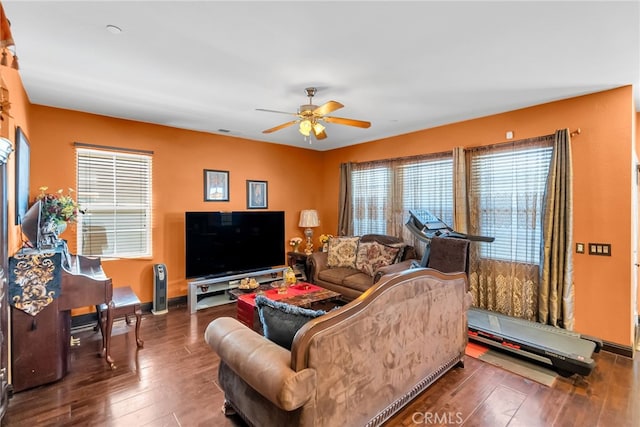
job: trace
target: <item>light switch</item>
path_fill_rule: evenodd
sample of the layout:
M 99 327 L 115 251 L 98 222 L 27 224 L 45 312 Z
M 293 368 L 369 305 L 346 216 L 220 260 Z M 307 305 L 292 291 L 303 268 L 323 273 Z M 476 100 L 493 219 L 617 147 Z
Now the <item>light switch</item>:
M 610 256 L 611 256 L 611 244 L 607 243 L 589 243 L 589 255 Z

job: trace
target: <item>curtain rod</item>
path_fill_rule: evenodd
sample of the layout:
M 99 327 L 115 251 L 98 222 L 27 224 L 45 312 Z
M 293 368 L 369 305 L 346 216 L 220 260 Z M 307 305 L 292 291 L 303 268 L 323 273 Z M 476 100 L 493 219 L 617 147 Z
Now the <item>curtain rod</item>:
M 542 140 L 548 138 L 554 137 L 555 132 L 550 134 L 534 137 L 527 138 L 522 140 L 510 141 L 501 142 L 487 145 L 472 146 L 468 146 L 462 147 L 466 150 L 475 149 L 490 148 L 494 148 L 498 146 L 515 143 L 525 143 Z M 582 133 L 581 128 L 577 127 L 574 131 L 570 131 L 568 128 L 570 137 L 574 137 L 579 135 Z
M 154 154 L 154 151 L 137 149 L 119 147 L 111 146 L 104 146 L 95 144 L 91 144 L 79 142 L 74 142 L 74 146 L 76 147 L 89 148 L 93 148 L 114 151 L 127 152 L 134 153 L 152 155 Z

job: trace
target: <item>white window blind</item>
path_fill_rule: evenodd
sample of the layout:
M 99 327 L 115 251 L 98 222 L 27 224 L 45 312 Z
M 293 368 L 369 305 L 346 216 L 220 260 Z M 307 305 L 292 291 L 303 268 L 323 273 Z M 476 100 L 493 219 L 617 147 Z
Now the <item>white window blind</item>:
M 146 155 L 77 148 L 77 187 L 78 204 L 85 213 L 81 216 L 78 226 L 78 253 L 83 255 L 117 257 L 151 257 L 151 211 L 152 159 L 150 155 Z
M 500 147 L 472 152 L 469 175 L 470 183 L 468 191 L 471 209 L 477 213 L 474 234 L 496 237 L 493 243 L 480 245 L 480 256 L 484 258 L 533 264 L 539 264 L 542 234 L 543 205 L 552 149 L 550 142 L 531 146 Z
M 412 162 L 400 167 L 398 172 L 402 187 L 402 205 L 405 212 L 411 209 L 417 210 L 426 209 L 438 217 L 448 225 L 453 227 L 453 168 L 452 157 L 439 159 L 431 159 L 427 161 Z
M 352 172 L 352 190 L 354 235 L 361 235 L 371 233 L 402 236 L 409 209 L 427 209 L 451 225 L 453 218 L 453 186 L 452 179 L 453 169 L 451 153 L 440 154 L 359 164 L 354 165 Z
M 391 203 L 390 197 L 392 184 L 392 172 L 390 166 L 375 166 L 371 167 L 354 168 L 352 175 L 353 213 L 354 235 L 372 234 L 387 234 L 386 212 L 389 204 Z

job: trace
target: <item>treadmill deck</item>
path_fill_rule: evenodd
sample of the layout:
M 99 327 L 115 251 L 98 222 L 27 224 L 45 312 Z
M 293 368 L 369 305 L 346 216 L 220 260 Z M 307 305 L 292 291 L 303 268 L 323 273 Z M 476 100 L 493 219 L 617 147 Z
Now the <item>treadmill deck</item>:
M 516 318 L 477 308 L 470 308 L 468 312 L 468 322 L 470 338 L 494 345 L 516 353 L 520 352 L 528 354 L 533 354 L 535 359 L 546 361 L 553 366 L 560 367 L 564 371 L 573 371 L 586 375 L 596 366 L 591 357 L 597 347 L 595 342 L 582 338 L 580 334 L 551 326 Z

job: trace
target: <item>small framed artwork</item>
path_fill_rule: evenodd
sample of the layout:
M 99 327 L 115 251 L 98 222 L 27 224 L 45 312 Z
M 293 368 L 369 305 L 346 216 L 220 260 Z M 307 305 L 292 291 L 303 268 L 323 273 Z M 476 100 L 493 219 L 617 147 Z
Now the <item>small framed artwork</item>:
M 268 206 L 268 194 L 267 181 L 259 181 L 247 180 L 247 209 L 266 209 Z
M 212 170 L 208 170 L 204 169 L 204 201 L 229 201 L 229 171 Z
M 30 154 L 30 147 L 28 139 L 20 127 L 17 126 L 15 136 L 16 156 L 15 185 L 15 206 L 16 210 L 15 221 L 16 225 L 21 224 L 28 209 L 29 199 Z

